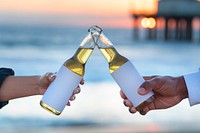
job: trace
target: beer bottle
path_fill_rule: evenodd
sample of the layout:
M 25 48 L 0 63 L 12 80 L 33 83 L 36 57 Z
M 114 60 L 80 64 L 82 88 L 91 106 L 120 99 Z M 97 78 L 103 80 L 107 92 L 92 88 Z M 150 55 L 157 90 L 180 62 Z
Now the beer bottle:
M 111 42 L 103 33 L 101 28 L 99 26 L 99 28 L 101 32 L 99 32 L 99 40 L 97 43 L 98 48 L 106 59 L 109 65 L 109 70 L 112 76 L 122 90 L 130 101 L 131 101 L 133 105 L 136 109 L 138 111 L 140 111 L 146 106 L 154 100 L 153 95 L 154 93 L 152 91 L 147 94 L 142 96 L 137 93 L 137 90 L 144 81 L 144 80 L 140 75 L 132 63 L 125 57 L 119 54 Z
M 75 53 L 70 59 L 66 60 L 62 66 L 60 68 L 56 75 L 57 75 L 56 78 L 50 85 L 43 96 L 43 97 L 40 102 L 40 105 L 45 109 L 51 112 L 56 115 L 60 115 L 63 110 L 68 102 L 73 93 L 74 89 L 76 89 L 78 86 L 84 75 L 85 67 L 85 65 L 91 54 L 92 53 L 95 46 L 95 42 L 100 37 L 96 36 L 96 32 L 95 27 L 91 27 L 88 31 L 89 33 L 83 40 Z

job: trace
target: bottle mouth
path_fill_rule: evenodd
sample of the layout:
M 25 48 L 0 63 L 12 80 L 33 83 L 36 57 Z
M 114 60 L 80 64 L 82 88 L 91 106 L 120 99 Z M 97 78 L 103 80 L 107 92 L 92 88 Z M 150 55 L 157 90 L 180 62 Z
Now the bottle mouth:
M 100 35 L 101 35 L 103 30 L 98 26 L 96 25 L 93 26 L 88 29 L 88 33 L 89 31 L 91 35 L 94 43 L 95 45 L 99 45 L 97 43 L 99 39 Z
M 103 29 L 96 25 L 94 25 L 88 29 L 88 32 L 90 32 L 90 34 L 92 37 L 93 41 L 98 47 L 99 48 L 112 48 L 113 46 L 112 42 L 110 42 L 110 41 L 103 33 Z M 97 41 L 100 40 L 99 42 Z
M 96 25 L 91 26 L 88 30 L 88 32 L 92 33 L 92 35 L 100 35 L 103 30 L 103 29 Z

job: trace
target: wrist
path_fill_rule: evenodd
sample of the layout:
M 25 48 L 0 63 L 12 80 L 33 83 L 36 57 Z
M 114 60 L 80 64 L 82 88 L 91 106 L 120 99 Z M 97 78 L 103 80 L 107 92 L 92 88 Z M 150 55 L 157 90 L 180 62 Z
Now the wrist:
M 182 100 L 186 98 L 188 98 L 188 93 L 186 84 L 183 76 L 179 76 L 181 77 L 177 77 L 177 85 L 178 91 Z
M 40 91 L 40 87 L 41 89 L 40 84 L 41 76 L 37 75 L 39 76 L 34 76 L 34 79 L 33 79 L 35 82 L 35 84 L 32 91 L 33 91 L 33 95 L 40 95 L 41 94 Z

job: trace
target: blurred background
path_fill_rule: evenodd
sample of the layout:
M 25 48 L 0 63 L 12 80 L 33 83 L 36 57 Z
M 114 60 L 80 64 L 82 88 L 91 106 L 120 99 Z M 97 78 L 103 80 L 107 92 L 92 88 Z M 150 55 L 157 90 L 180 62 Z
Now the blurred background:
M 100 0 L 72 0 L 74 1 L 66 0 L 1 0 L 0 9 L 0 67 L 9 67 L 14 69 L 16 75 L 40 75 L 49 72 L 56 72 L 64 61 L 72 56 L 87 33 L 88 28 L 95 24 L 102 27 L 107 37 L 112 41 L 119 53 L 130 59 L 141 75 L 163 75 L 179 76 L 198 71 L 200 64 L 200 0 Z M 96 48 L 86 65 L 85 84 L 81 88 L 81 93 L 76 96 L 76 100 L 72 102 L 70 107 L 66 107 L 61 116 L 54 116 L 40 107 L 39 102 L 42 96 L 37 96 L 22 98 L 10 101 L 0 112 L 0 126 L 1 132 L 11 133 L 40 132 L 38 133 L 69 132 L 125 132 L 129 133 L 148 132 L 199 132 L 200 114 L 198 105 L 191 107 L 190 106 L 187 98 L 176 106 L 165 110 L 151 111 L 146 115 L 142 116 L 138 113 L 134 114 L 130 114 L 127 108 L 123 105 L 123 101 L 120 97 L 119 93 L 120 89 L 109 74 L 108 65 L 106 61 L 99 51 Z

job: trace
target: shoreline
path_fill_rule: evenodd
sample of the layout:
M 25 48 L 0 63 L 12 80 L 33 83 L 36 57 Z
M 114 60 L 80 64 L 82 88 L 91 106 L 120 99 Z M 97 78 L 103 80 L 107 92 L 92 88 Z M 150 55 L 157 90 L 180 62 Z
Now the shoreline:
M 1 130 L 2 132 L 13 133 L 27 133 L 25 132 L 33 133 L 37 132 L 42 133 L 53 133 L 57 132 L 62 133 L 70 132 L 77 133 L 187 133 L 191 132 L 195 133 L 200 131 L 200 128 L 192 128 L 194 129 L 189 128 L 179 125 L 178 126 L 176 125 L 171 124 L 170 127 L 168 124 L 168 127 L 164 127 L 164 125 L 160 126 L 162 125 L 157 126 L 152 124 L 153 125 L 134 125 L 136 126 L 130 125 L 121 125 L 103 126 L 79 126 L 61 127 L 40 127 L 34 128 L 36 127 L 29 127 L 27 124 L 27 127 L 9 128 L 2 128 Z

